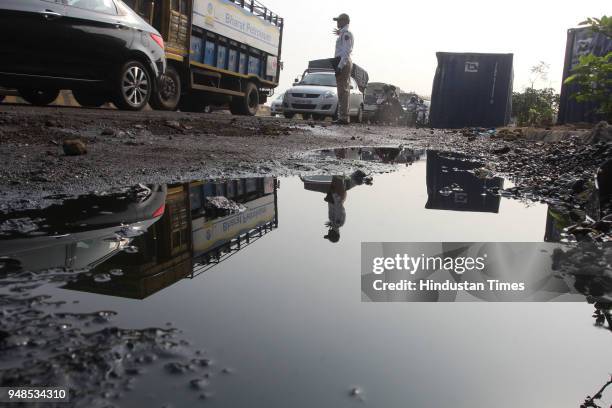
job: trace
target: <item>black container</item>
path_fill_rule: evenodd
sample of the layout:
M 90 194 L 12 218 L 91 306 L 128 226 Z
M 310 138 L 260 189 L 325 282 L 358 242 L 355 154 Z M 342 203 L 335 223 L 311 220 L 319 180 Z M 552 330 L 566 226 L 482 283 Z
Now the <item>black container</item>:
M 566 85 L 564 83 L 566 79 L 571 75 L 571 70 L 578 64 L 580 56 L 592 53 L 598 56 L 602 56 L 612 51 L 612 39 L 600 33 L 595 33 L 588 27 L 568 29 L 565 58 L 559 108 L 558 123 L 596 122 L 603 119 L 602 115 L 596 113 L 598 106 L 593 103 L 582 103 L 578 102 L 570 96 L 579 88 L 576 84 Z
M 513 72 L 513 54 L 452 53 L 437 52 L 438 65 L 434 80 L 431 99 L 430 118 L 431 126 L 437 128 L 491 127 L 507 125 L 510 119 L 511 111 Z

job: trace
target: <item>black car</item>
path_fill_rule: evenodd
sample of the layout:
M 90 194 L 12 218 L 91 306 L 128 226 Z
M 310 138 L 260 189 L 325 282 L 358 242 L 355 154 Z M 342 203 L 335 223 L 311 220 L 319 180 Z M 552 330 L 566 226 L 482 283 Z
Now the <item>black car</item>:
M 164 43 L 160 34 L 120 0 L 0 0 L 0 87 L 17 89 L 25 100 L 35 105 L 47 105 L 56 99 L 60 89 L 71 89 L 76 100 L 84 107 L 97 107 L 111 101 L 121 109 L 138 110 L 144 107 L 155 90 L 160 77 L 165 71 Z

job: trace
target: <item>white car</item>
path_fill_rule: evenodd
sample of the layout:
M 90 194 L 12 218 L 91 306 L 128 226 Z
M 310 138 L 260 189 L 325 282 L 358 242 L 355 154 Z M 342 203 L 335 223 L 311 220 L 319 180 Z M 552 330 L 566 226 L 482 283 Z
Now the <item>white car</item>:
M 323 120 L 327 117 L 337 118 L 338 97 L 337 94 L 335 73 L 332 71 L 311 70 L 313 71 L 306 71 L 301 81 L 297 82 L 288 90 L 285 93 L 283 101 L 283 113 L 286 118 L 292 118 L 297 114 L 301 114 L 304 119 L 308 119 Z M 363 93 L 359 90 L 355 81 L 351 77 L 350 84 L 349 114 L 352 122 L 361 122 L 363 117 Z
M 270 106 L 270 112 L 272 116 L 275 116 L 280 115 L 283 113 L 283 109 L 282 102 L 283 104 L 284 93 L 281 93 L 277 98 L 273 100 Z

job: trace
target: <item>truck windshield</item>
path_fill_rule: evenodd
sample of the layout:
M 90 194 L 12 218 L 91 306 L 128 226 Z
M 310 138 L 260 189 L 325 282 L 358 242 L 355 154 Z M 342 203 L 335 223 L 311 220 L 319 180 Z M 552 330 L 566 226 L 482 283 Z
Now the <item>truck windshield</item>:
M 312 85 L 323 86 L 336 87 L 336 80 L 335 75 L 326 73 L 309 73 L 301 80 L 300 85 Z

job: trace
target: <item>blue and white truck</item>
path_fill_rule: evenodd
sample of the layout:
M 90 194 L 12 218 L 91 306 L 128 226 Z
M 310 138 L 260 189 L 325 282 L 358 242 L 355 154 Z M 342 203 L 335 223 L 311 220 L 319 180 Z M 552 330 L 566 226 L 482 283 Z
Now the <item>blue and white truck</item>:
M 283 24 L 283 19 L 255 0 L 123 0 L 160 31 L 165 41 L 168 66 L 162 85 L 150 104 L 156 109 L 201 112 L 211 105 L 228 104 L 232 114 L 255 115 L 259 105 L 265 103 L 268 97 L 272 96 L 279 82 Z

